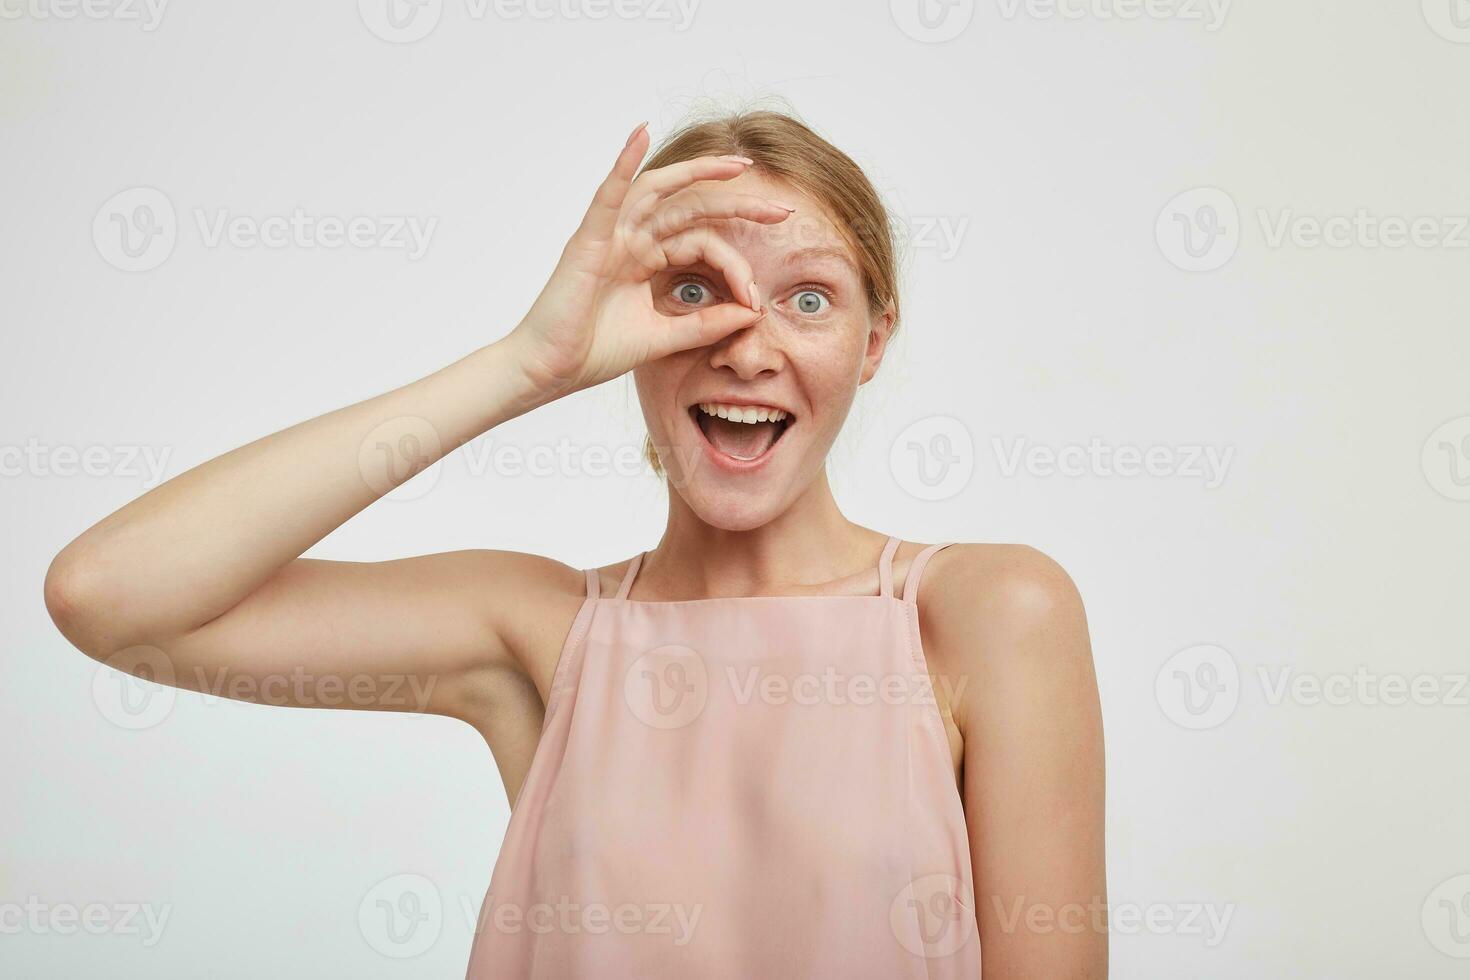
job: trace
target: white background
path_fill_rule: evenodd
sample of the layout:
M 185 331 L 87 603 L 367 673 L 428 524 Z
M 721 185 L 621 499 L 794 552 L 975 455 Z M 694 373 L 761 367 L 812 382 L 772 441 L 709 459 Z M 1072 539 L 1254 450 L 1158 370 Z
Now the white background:
M 132 451 L 166 454 L 166 477 L 273 430 L 426 374 L 509 330 L 529 303 L 629 129 L 647 117 L 657 140 L 694 108 L 783 101 L 863 164 L 911 229 L 902 343 L 863 398 L 831 462 L 839 501 L 854 520 L 914 540 L 1021 541 L 1042 548 L 1069 569 L 1087 601 L 1106 721 L 1115 977 L 1457 977 L 1470 968 L 1470 869 L 1466 603 L 1470 541 L 1469 233 L 1465 93 L 1470 76 L 1470 10 L 1461 0 L 1374 4 L 1300 0 L 1216 8 L 1156 0 L 1139 15 L 1081 0 L 1063 10 L 992 0 L 932 4 L 929 32 L 909 4 L 703 0 L 691 14 L 641 0 L 599 19 L 590 8 L 429 2 L 395 42 L 379 1 L 227 4 L 75 9 L 62 0 L 2 0 L 0 28 L 0 380 L 3 666 L 0 694 L 0 974 L 19 977 L 460 977 L 508 810 L 487 749 L 471 728 L 446 719 L 249 706 L 180 693 L 148 728 L 128 730 L 113 678 L 56 634 L 40 601 L 46 563 L 70 538 L 150 485 Z M 311 553 L 360 561 L 474 546 L 525 549 L 585 567 L 651 547 L 663 526 L 663 491 L 650 475 L 511 475 L 459 455 L 445 461 L 432 488 L 374 506 Z M 437 221 L 421 258 L 390 247 L 210 243 L 199 222 L 292 214 Z M 637 449 L 643 426 L 626 379 L 546 408 L 491 434 L 497 446 Z M 141 186 L 163 193 L 176 216 L 174 249 L 147 271 L 122 272 L 114 215 L 113 195 Z M 1155 474 L 1053 473 L 1027 451 L 1089 446 L 1166 448 Z M 404 945 L 374 922 L 405 884 L 442 903 Z M 1374 226 L 1430 218 L 1423 243 L 1384 248 Z M 1341 245 L 1314 244 L 1306 224 L 1365 214 Z M 1352 680 L 1331 703 L 1279 682 Z M 1203 242 L 1215 203 L 1215 247 L 1191 259 L 1182 228 Z M 1230 459 L 1216 477 L 1188 458 L 1207 449 Z M 91 450 L 93 474 L 73 473 L 67 452 Z M 133 907 L 168 916 L 160 937 L 149 928 Z M 1392 704 L 1396 682 L 1433 694 Z M 99 916 L 95 936 L 67 916 Z

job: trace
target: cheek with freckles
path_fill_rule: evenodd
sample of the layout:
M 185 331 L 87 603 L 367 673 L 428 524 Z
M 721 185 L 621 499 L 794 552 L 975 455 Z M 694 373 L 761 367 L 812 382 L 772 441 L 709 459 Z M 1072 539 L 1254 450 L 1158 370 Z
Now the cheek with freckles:
M 866 325 L 848 322 L 827 324 L 819 331 L 801 325 L 793 329 L 786 350 L 788 365 L 802 394 L 810 427 L 805 436 L 825 451 L 844 423 L 858 388 L 866 346 Z
M 680 403 L 680 391 L 686 381 L 697 368 L 702 351 L 698 350 L 679 352 L 641 365 L 633 371 L 634 383 L 650 437 L 656 446 L 664 447 L 681 438 L 687 438 L 679 424 L 686 410 Z M 704 348 L 704 357 L 709 349 Z

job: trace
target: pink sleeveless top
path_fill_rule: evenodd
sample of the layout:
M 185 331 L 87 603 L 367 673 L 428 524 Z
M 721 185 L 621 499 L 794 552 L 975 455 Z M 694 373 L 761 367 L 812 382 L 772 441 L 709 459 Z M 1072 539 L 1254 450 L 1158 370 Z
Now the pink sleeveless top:
M 627 598 L 644 555 L 634 557 L 614 597 L 600 598 L 597 571 L 586 569 L 587 595 L 568 633 L 549 691 L 542 733 L 482 905 L 467 975 L 472 980 L 831 978 L 835 980 L 980 977 L 980 954 L 966 825 L 950 750 L 921 647 L 917 597 L 923 567 L 943 543 L 923 549 L 913 561 L 900 597 L 893 596 L 891 560 L 900 540 L 890 537 L 879 562 L 879 595 L 715 598 L 683 601 L 638 601 Z

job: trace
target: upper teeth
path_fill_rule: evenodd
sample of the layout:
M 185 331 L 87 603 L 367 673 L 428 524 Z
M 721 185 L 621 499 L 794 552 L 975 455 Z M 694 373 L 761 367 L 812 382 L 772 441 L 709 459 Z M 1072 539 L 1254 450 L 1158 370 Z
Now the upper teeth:
M 787 413 L 781 409 L 765 406 L 741 406 L 716 403 L 699 403 L 698 408 L 706 414 L 737 422 L 752 423 L 771 421 L 772 422 L 781 421 L 787 418 Z

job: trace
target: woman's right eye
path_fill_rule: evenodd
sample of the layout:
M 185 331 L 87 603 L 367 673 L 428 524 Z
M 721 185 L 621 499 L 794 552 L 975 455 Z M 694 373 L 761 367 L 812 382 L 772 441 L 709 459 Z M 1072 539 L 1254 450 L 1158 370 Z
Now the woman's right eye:
M 698 305 L 708 297 L 710 291 L 700 283 L 689 281 L 675 285 L 673 292 L 674 298 L 687 305 Z

